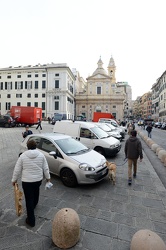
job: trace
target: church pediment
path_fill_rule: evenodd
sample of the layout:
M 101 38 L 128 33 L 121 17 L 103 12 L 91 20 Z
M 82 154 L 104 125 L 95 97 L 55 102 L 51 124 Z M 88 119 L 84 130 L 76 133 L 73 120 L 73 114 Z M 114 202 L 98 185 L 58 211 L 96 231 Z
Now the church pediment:
M 109 79 L 109 80 L 112 78 L 107 75 L 101 74 L 96 74 L 94 75 L 93 75 L 87 78 L 86 80 L 99 79 Z

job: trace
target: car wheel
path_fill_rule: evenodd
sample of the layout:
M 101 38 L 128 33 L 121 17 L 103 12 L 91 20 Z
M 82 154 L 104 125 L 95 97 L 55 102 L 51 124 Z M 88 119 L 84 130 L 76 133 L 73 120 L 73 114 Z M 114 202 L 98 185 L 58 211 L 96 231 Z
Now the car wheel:
M 75 175 L 72 170 L 68 169 L 69 168 L 65 168 L 61 170 L 60 176 L 61 180 L 65 186 L 71 187 L 75 187 L 77 184 L 77 180 Z
M 105 154 L 103 148 L 99 147 L 95 147 L 97 148 L 93 149 L 99 153 L 104 156 Z
M 7 122 L 4 126 L 5 128 L 9 128 L 10 126 Z

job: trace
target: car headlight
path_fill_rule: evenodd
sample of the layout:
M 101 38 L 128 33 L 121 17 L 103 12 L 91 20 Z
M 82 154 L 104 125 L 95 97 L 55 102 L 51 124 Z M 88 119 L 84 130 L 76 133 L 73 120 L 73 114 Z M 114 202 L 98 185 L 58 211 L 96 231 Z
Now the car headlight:
M 80 169 L 84 171 L 95 171 L 95 168 L 90 166 L 89 165 L 85 163 L 81 163 L 79 166 Z
M 112 149 L 113 149 L 117 146 L 114 144 L 109 147 Z

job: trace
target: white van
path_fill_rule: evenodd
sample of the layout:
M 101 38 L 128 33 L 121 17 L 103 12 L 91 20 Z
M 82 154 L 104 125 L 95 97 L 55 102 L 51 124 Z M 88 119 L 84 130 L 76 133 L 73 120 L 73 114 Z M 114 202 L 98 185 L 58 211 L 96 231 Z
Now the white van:
M 87 122 L 75 121 L 65 120 L 67 121 L 57 121 L 54 126 L 53 132 L 55 132 L 69 135 L 78 140 L 88 147 L 100 153 L 105 156 L 114 156 L 119 152 L 121 148 L 121 144 L 120 141 L 113 137 L 110 137 L 107 133 L 97 126 L 91 122 Z

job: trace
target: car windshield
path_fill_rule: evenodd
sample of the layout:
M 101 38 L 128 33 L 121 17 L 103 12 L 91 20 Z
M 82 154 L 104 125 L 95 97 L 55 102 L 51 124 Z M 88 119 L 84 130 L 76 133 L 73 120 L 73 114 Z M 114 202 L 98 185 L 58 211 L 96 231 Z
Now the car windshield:
M 112 121 L 111 120 L 111 124 L 115 127 L 119 127 L 117 123 Z
M 98 125 L 99 127 L 100 128 L 107 132 L 110 132 L 111 131 L 111 127 L 110 129 L 106 124 L 101 124 L 103 125 Z
M 108 123 L 106 123 L 106 127 L 107 125 L 109 127 L 111 131 L 116 131 L 116 129 L 112 124 Z
M 76 154 L 89 151 L 90 149 L 88 148 L 84 145 L 78 141 L 72 138 L 67 138 L 63 139 L 55 140 L 55 142 L 65 154 L 69 155 L 70 154 Z
M 98 127 L 92 127 L 91 129 L 94 134 L 99 138 L 101 139 L 104 138 L 108 138 L 109 136 L 105 131 Z

